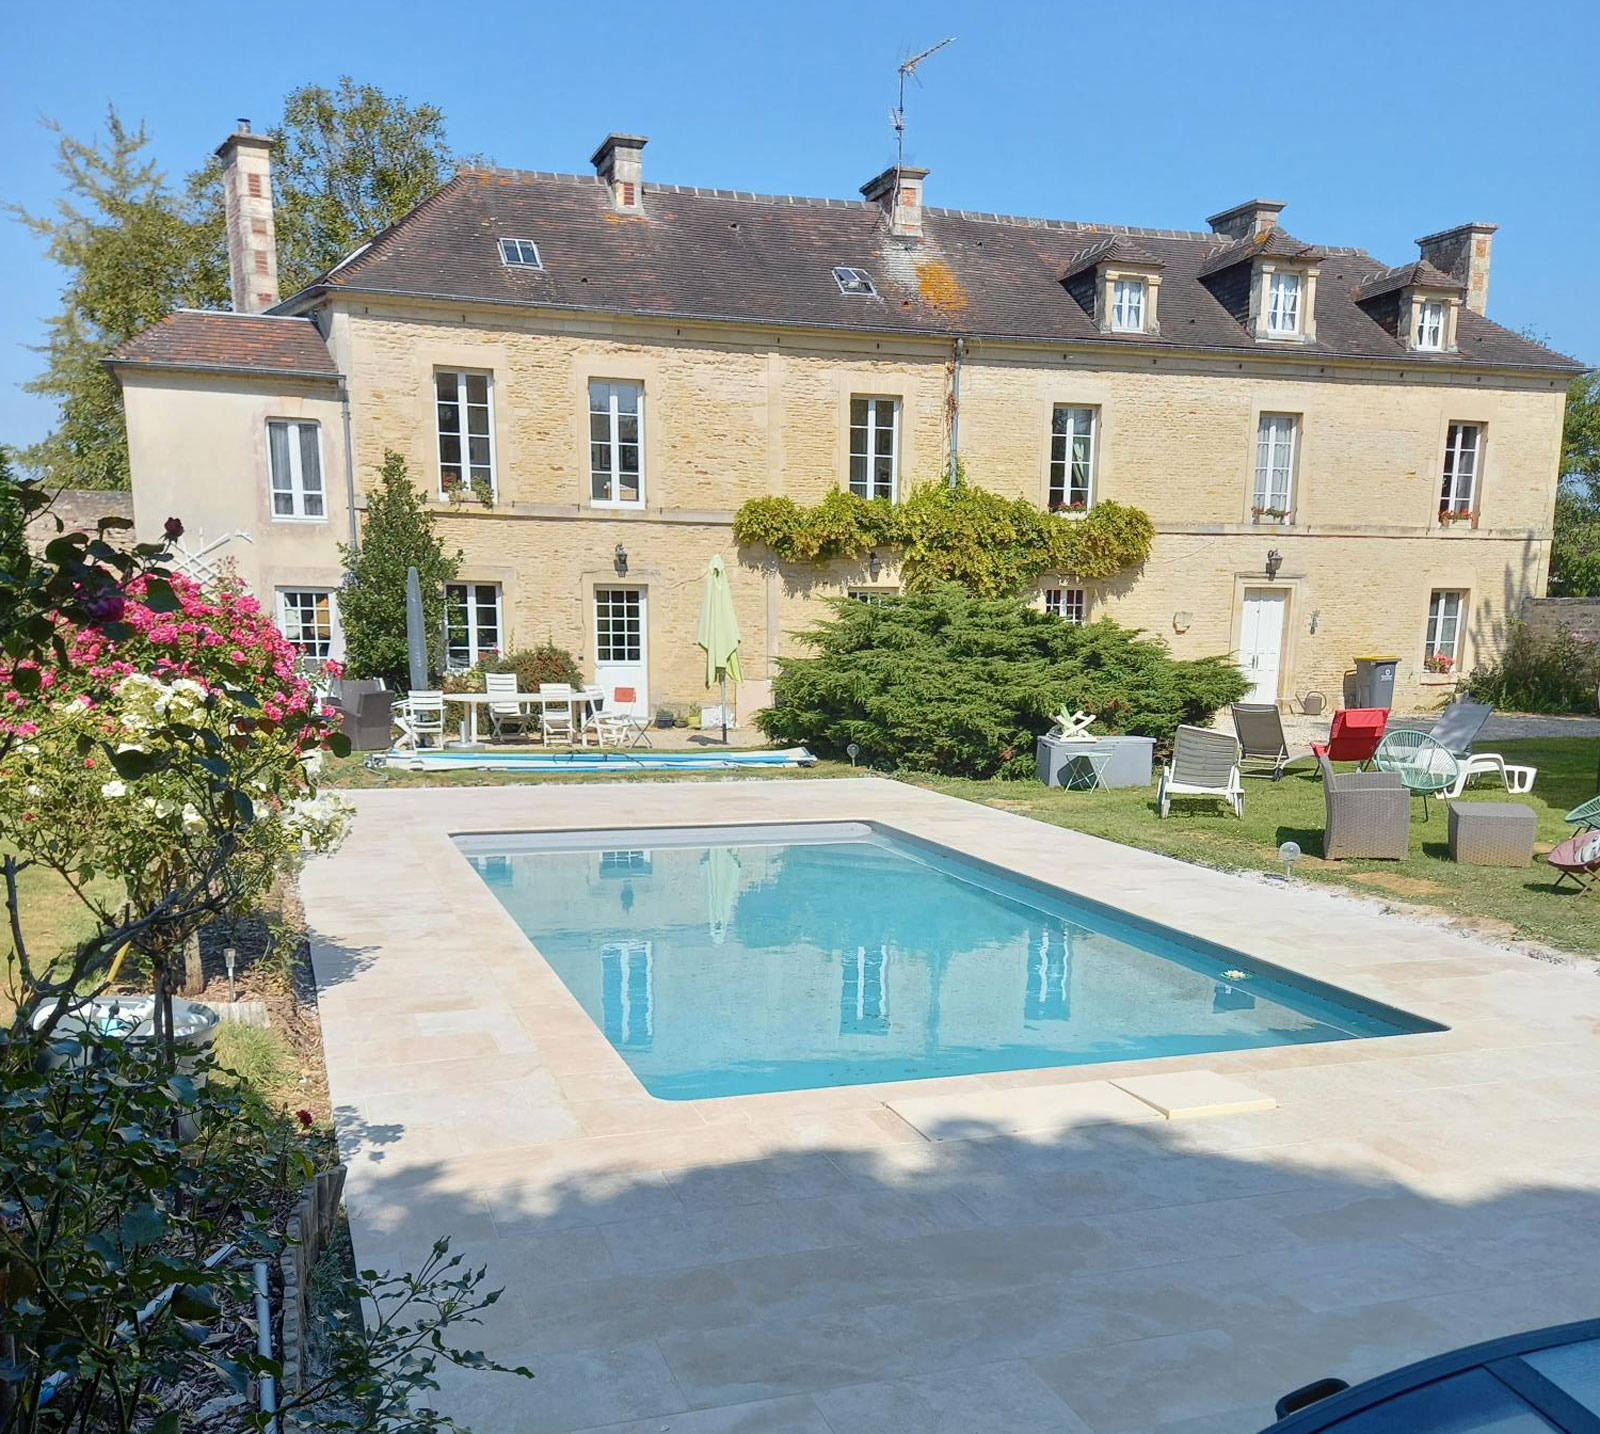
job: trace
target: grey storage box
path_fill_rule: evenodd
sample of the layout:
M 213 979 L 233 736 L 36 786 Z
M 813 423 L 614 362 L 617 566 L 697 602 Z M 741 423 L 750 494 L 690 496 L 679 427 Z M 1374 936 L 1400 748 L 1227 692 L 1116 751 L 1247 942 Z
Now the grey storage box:
M 1505 802 L 1454 802 L 1449 805 L 1448 835 L 1451 858 L 1458 863 L 1480 866 L 1522 867 L 1531 863 L 1537 830 L 1537 818 L 1533 809 L 1522 804 Z
M 1092 752 L 1105 759 L 1101 766 L 1101 784 L 1109 788 L 1147 786 L 1152 782 L 1154 739 L 1140 736 L 1102 736 L 1088 742 L 1063 740 L 1044 735 L 1038 739 L 1036 755 L 1038 777 L 1047 787 L 1088 786 L 1088 763 L 1081 760 L 1074 765 L 1072 759 Z

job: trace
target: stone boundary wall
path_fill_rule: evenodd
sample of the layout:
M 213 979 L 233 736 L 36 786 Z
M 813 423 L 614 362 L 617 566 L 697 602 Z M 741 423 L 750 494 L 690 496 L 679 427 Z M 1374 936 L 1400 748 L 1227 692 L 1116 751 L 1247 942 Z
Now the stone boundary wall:
M 303 1385 L 303 1342 L 310 1314 L 308 1281 L 310 1270 L 326 1247 L 332 1234 L 346 1178 L 346 1167 L 341 1165 L 315 1175 L 306 1187 L 299 1204 L 288 1220 L 286 1234 L 289 1244 L 280 1257 L 282 1297 L 279 1355 L 283 1369 L 281 1384 L 284 1397 L 299 1393 Z
M 1600 597 L 1548 598 L 1530 598 L 1525 604 L 1523 615 L 1531 631 L 1540 637 L 1549 637 L 1560 631 L 1571 631 L 1588 641 L 1600 641 Z
M 30 522 L 26 535 L 29 546 L 34 552 L 41 552 L 46 544 L 57 536 L 56 519 L 60 519 L 65 526 L 63 531 L 83 530 L 93 534 L 100 518 L 114 516 L 133 520 L 132 492 L 125 490 L 86 490 L 62 489 L 55 493 L 50 511 Z M 108 535 L 113 543 L 131 541 L 131 530 L 118 530 Z

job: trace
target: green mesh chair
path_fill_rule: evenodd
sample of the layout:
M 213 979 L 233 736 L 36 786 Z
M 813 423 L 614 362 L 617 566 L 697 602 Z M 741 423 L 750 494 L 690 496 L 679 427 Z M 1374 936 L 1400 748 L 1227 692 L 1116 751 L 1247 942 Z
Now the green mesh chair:
M 1373 760 L 1375 770 L 1397 774 L 1410 794 L 1423 796 L 1424 820 L 1429 820 L 1428 797 L 1441 795 L 1455 785 L 1460 765 L 1456 757 L 1442 744 L 1424 732 L 1401 728 L 1386 735 L 1379 744 Z
M 1600 829 L 1600 794 L 1569 811 L 1562 820 L 1577 828 L 1579 832 Z

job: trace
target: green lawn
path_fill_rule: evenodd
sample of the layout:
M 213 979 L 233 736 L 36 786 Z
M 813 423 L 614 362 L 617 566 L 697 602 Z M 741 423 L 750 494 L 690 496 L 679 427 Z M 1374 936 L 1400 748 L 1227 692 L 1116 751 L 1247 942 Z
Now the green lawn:
M 94 933 L 97 926 L 88 910 L 62 879 L 42 867 L 30 866 L 19 872 L 18 885 L 21 929 L 35 971 L 48 971 L 57 957 Z M 0 946 L 4 961 L 3 985 L 0 989 L 0 1007 L 10 1012 L 14 972 L 12 944 L 8 935 Z M 115 889 L 110 882 L 97 881 L 92 890 L 109 901 Z
M 1276 849 L 1285 840 L 1297 841 L 1305 855 L 1295 868 L 1296 877 L 1440 910 L 1499 934 L 1521 936 L 1573 952 L 1600 953 L 1600 896 L 1579 894 L 1572 886 L 1552 890 L 1554 874 L 1538 857 L 1527 869 L 1459 867 L 1448 856 L 1445 804 L 1431 801 L 1431 821 L 1423 822 L 1421 799 L 1414 800 L 1410 855 L 1404 862 L 1326 861 L 1320 857 L 1324 812 L 1322 789 L 1309 760 L 1292 767 L 1281 782 L 1247 778 L 1245 819 L 1237 820 L 1218 803 L 1174 801 L 1171 817 L 1163 821 L 1156 816 L 1155 788 L 1068 793 L 1023 782 L 1001 783 L 918 777 L 919 785 L 1109 839 L 1223 869 L 1281 871 Z M 1492 746 L 1510 762 L 1539 768 L 1535 791 L 1525 797 L 1509 797 L 1484 778 L 1473 791 L 1478 800 L 1519 800 L 1539 813 L 1539 851 L 1572 834 L 1561 815 L 1595 793 L 1597 745 L 1592 738 L 1551 738 L 1496 742 Z

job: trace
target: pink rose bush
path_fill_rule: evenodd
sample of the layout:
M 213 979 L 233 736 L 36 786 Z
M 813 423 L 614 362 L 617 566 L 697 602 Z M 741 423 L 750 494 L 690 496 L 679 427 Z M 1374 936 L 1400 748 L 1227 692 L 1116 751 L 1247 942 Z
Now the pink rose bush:
M 316 789 L 322 753 L 338 743 L 331 714 L 296 668 L 297 653 L 253 599 L 232 583 L 208 588 L 173 577 L 170 600 L 146 603 L 140 578 L 118 591 L 123 605 L 114 619 L 58 624 L 58 662 L 51 667 L 24 658 L 0 675 L 0 832 L 7 849 L 58 870 L 76 885 L 99 873 L 117 879 L 136 912 L 154 910 L 173 893 L 202 888 L 227 906 L 242 910 L 303 853 L 337 846 L 348 822 L 345 803 Z M 167 931 L 162 942 L 168 949 L 188 932 Z

